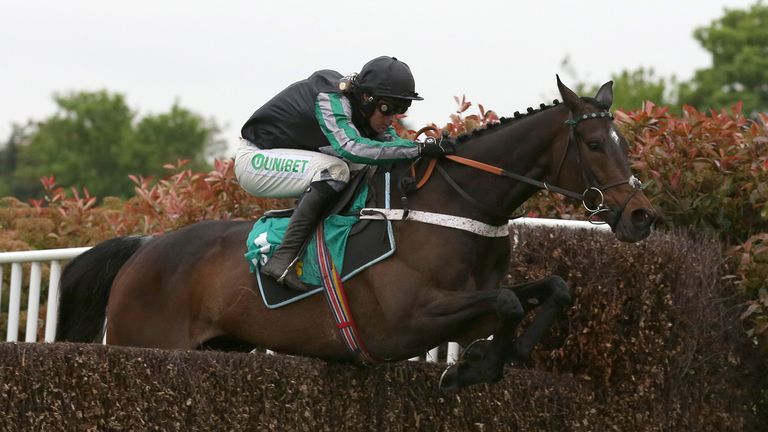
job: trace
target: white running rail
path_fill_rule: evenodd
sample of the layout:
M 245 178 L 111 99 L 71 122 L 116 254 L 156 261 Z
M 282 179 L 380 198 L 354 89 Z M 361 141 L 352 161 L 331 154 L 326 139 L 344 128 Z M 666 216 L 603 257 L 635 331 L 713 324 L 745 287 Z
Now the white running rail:
M 24 342 L 35 342 L 39 339 L 37 332 L 41 319 L 39 315 L 41 287 L 45 268 L 49 269 L 45 320 L 43 342 L 54 342 L 56 331 L 59 281 L 61 274 L 61 262 L 72 259 L 91 248 L 89 247 L 0 253 L 0 305 L 5 288 L 9 286 L 8 312 L 6 342 L 16 342 L 19 338 L 23 276 L 25 266 L 29 263 L 29 274 L 27 288 L 27 297 L 26 320 Z M 510 226 L 521 225 L 548 227 L 562 227 L 578 229 L 587 229 L 610 230 L 607 225 L 594 225 L 584 221 L 530 218 L 521 218 L 510 221 Z M 452 363 L 458 360 L 460 348 L 457 343 L 450 342 L 445 350 L 445 362 Z M 437 363 L 440 350 L 437 346 L 421 357 L 416 357 L 410 360 L 423 360 Z M 5 283 L 4 270 L 10 266 L 10 275 L 9 284 Z
M 49 277 L 44 337 L 44 342 L 53 342 L 56 330 L 58 302 L 58 288 L 61 271 L 61 261 L 71 259 L 86 251 L 89 247 L 0 253 L 0 304 L 4 286 L 4 269 L 6 264 L 10 264 L 10 275 L 8 316 L 6 341 L 16 342 L 18 338 L 23 276 L 23 264 L 30 263 L 28 290 L 27 315 L 24 342 L 36 342 L 39 317 L 40 297 L 43 265 L 47 265 L 50 270 Z

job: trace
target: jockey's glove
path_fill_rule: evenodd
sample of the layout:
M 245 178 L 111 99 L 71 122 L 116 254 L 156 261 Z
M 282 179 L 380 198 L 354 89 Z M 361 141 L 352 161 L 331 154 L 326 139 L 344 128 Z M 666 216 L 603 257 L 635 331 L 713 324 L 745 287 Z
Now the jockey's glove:
M 443 157 L 446 155 L 450 155 L 455 153 L 455 143 L 449 138 L 444 136 L 439 140 L 433 137 L 428 137 L 422 142 L 418 143 L 420 157 Z

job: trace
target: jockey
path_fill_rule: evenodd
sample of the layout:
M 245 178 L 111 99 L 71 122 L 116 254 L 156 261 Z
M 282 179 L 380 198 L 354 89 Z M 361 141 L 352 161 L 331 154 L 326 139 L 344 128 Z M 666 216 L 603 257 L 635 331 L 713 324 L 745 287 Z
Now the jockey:
M 422 157 L 441 157 L 454 151 L 453 142 L 427 138 L 423 143 L 399 138 L 391 124 L 397 114 L 404 114 L 413 100 L 423 100 L 415 90 L 414 79 L 407 64 L 393 57 L 381 56 L 366 63 L 360 72 L 346 77 L 332 70 L 319 70 L 304 80 L 292 84 L 254 112 L 242 128 L 240 145 L 235 158 L 235 174 L 241 186 L 252 195 L 263 197 L 300 197 L 280 247 L 260 271 L 292 289 L 307 291 L 293 267 L 304 244 L 333 198 L 343 189 L 350 177 L 350 164 L 377 165 Z

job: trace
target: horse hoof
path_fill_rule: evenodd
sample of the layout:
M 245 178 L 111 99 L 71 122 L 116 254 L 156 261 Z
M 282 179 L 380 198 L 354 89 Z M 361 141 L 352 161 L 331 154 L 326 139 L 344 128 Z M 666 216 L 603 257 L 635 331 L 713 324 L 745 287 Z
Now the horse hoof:
M 476 361 L 482 359 L 486 352 L 491 342 L 490 340 L 484 339 L 477 339 L 468 345 L 463 351 L 461 355 L 460 360 L 472 361 Z
M 526 352 L 522 351 L 516 347 L 514 347 L 513 353 L 509 359 L 508 363 L 514 368 L 523 369 L 532 368 L 532 360 L 530 355 L 530 351 Z
M 529 369 L 533 367 L 532 359 L 528 356 L 523 357 L 516 357 L 512 359 L 509 363 L 510 366 L 517 369 Z
M 454 390 L 460 388 L 458 377 L 458 364 L 453 364 L 446 368 L 442 374 L 440 378 L 439 385 L 439 389 L 443 391 L 450 390 Z

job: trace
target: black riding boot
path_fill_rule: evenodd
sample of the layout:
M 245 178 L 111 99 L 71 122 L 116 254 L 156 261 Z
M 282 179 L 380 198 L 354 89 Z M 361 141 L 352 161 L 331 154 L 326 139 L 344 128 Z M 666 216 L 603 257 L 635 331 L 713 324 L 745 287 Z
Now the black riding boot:
M 330 199 L 337 194 L 333 187 L 326 182 L 321 181 L 311 183 L 309 188 L 300 199 L 293 213 L 281 244 L 273 255 L 261 269 L 261 273 L 272 277 L 282 284 L 299 291 L 309 291 L 308 287 L 301 282 L 294 268 L 297 258 L 305 243 L 317 226 L 324 211 L 330 203 Z

